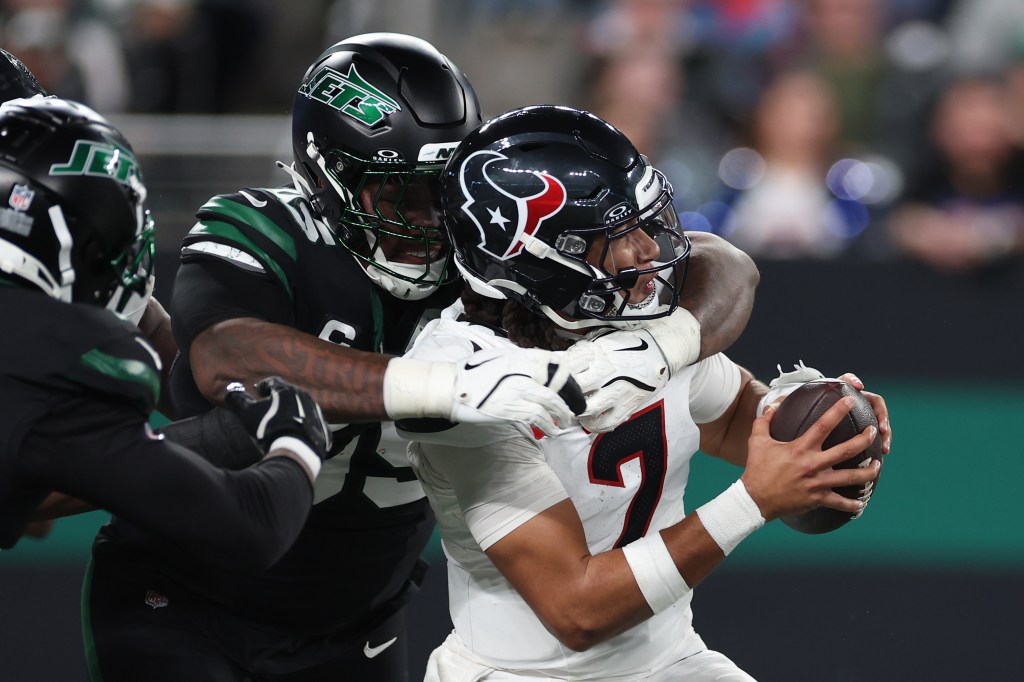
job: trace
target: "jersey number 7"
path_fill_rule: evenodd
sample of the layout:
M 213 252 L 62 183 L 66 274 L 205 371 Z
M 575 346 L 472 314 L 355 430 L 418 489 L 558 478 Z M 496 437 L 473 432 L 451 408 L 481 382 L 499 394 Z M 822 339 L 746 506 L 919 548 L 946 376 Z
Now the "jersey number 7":
M 658 401 L 630 418 L 611 432 L 599 434 L 591 447 L 588 462 L 588 470 L 591 483 L 624 488 L 625 484 L 622 475 L 623 464 L 638 458 L 640 465 L 641 483 L 629 506 L 619 538 L 615 542 L 614 547 L 619 548 L 640 538 L 646 533 L 661 497 L 667 468 L 667 456 L 668 450 L 665 433 L 663 401 Z

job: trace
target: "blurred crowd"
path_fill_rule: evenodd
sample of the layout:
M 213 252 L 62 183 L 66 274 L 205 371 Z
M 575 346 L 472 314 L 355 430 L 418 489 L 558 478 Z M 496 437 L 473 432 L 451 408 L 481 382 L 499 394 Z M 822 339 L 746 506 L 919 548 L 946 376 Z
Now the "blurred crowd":
M 563 103 L 587 108 L 621 128 L 671 179 L 685 228 L 718 232 L 759 259 L 912 257 L 942 272 L 959 273 L 995 268 L 1024 254 L 1024 0 L 315 0 L 279 4 L 270 0 L 0 0 L 0 44 L 21 58 L 51 92 L 88 103 L 104 113 L 286 113 L 305 65 L 325 46 L 346 35 L 375 30 L 407 31 L 432 41 L 468 72 L 488 115 L 529 103 Z

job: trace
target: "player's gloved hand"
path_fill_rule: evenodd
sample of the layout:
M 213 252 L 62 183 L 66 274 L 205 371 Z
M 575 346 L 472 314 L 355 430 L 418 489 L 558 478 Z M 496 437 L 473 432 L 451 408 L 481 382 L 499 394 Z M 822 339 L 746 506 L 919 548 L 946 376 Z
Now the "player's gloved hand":
M 315 477 L 331 446 L 332 434 L 319 406 L 306 392 L 286 382 L 279 377 L 269 377 L 257 383 L 256 389 L 261 398 L 255 399 L 246 394 L 243 384 L 236 382 L 227 385 L 226 406 L 235 413 L 254 439 L 266 453 L 279 448 L 293 451 L 310 469 Z
M 788 372 L 782 372 L 781 365 L 777 365 L 780 375 L 771 381 L 769 385 L 769 391 L 760 401 L 756 412 L 758 416 L 763 415 L 767 406 L 790 394 L 805 383 L 825 378 L 821 372 L 813 368 L 807 367 L 802 360 L 794 366 L 794 371 Z
M 505 348 L 480 350 L 459 363 L 421 361 L 395 357 L 389 362 L 384 379 L 384 402 L 387 413 L 393 420 L 424 417 L 441 417 L 456 422 L 483 424 L 492 423 L 525 422 L 552 436 L 572 424 L 573 415 L 584 411 L 586 404 L 582 391 L 570 374 L 570 365 L 563 354 L 536 349 Z
M 648 333 L 653 341 L 659 348 L 668 364 L 669 374 L 671 375 L 696 362 L 700 356 L 701 344 L 701 331 L 699 322 L 686 308 L 678 307 L 670 315 L 660 318 L 644 321 L 639 328 Z
M 664 387 L 670 376 L 667 360 L 651 336 L 644 328 L 632 331 L 602 331 L 576 343 L 565 352 L 569 360 L 572 374 L 577 380 L 587 399 L 587 408 L 579 417 L 580 425 L 593 432 L 609 432 L 628 419 L 644 403 Z

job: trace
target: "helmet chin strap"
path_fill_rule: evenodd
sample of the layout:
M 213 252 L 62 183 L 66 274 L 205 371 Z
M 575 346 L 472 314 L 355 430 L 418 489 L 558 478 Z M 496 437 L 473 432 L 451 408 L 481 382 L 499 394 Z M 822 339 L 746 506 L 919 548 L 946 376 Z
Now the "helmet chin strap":
M 382 270 L 372 263 L 368 263 L 356 258 L 364 267 L 367 275 L 375 284 L 395 297 L 405 300 L 422 300 L 437 290 L 438 284 L 419 284 L 398 278 Z M 400 273 L 403 268 L 403 264 L 387 264 L 388 267 Z M 418 268 L 411 276 L 422 273 Z
M 392 295 L 404 300 L 422 300 L 437 290 L 440 277 L 445 264 L 444 260 L 432 262 L 426 272 L 432 279 L 434 283 L 422 283 L 411 281 L 425 274 L 422 265 L 391 263 L 382 252 L 378 252 L 372 261 L 367 261 L 357 258 L 363 265 L 366 273 L 374 283 Z M 364 230 L 371 251 L 375 246 L 377 237 L 371 230 Z M 402 278 L 407 276 L 409 280 Z
M 0 272 L 18 276 L 34 285 L 51 297 L 61 299 L 61 288 L 60 284 L 40 261 L 19 247 L 5 240 L 0 237 Z
M 292 179 L 294 188 L 308 198 L 313 194 L 307 180 L 294 168 L 294 162 L 290 165 L 277 160 L 276 164 L 279 169 L 287 173 Z
M 147 280 L 145 292 L 132 291 L 126 296 L 123 284 L 118 286 L 106 307 L 121 318 L 137 327 L 147 308 L 155 286 L 155 276 L 151 274 Z

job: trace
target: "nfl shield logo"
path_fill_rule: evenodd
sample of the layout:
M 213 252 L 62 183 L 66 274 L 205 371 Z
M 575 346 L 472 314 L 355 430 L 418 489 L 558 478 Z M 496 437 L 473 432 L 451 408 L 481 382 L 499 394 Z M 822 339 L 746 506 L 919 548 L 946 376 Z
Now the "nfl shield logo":
M 16 184 L 9 198 L 9 203 L 10 207 L 17 211 L 27 211 L 29 208 L 34 197 L 34 192 L 28 186 Z
M 166 596 L 153 590 L 147 590 L 145 598 L 145 603 L 154 609 L 165 607 L 168 605 L 169 601 Z

